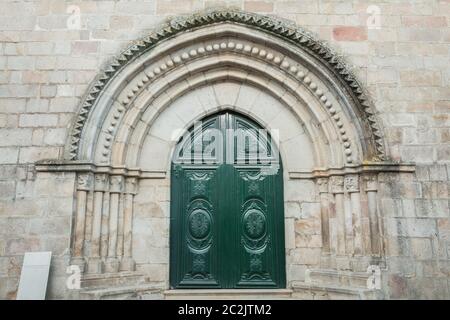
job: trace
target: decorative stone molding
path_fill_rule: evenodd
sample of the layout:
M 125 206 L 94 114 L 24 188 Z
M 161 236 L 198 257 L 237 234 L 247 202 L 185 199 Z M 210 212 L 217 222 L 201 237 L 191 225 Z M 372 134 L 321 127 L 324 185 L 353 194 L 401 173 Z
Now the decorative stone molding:
M 105 174 L 109 176 L 113 176 L 134 177 L 138 179 L 165 179 L 167 176 L 166 172 L 156 171 L 147 171 L 133 168 L 129 168 L 99 165 L 87 162 L 50 160 L 41 160 L 35 164 L 36 171 L 41 172 L 78 172 L 77 181 L 77 186 L 78 190 L 86 190 L 88 191 L 92 189 L 93 179 L 93 174 Z
M 328 178 L 332 176 L 341 175 L 362 174 L 365 177 L 372 177 L 381 172 L 404 173 L 411 173 L 415 171 L 415 165 L 410 163 L 404 163 L 384 162 L 380 163 L 376 162 L 371 163 L 367 162 L 361 165 L 351 166 L 343 168 L 315 169 L 311 171 L 306 172 L 289 172 L 289 179 L 312 179 L 317 178 L 324 177 Z M 363 178 L 366 179 L 377 179 L 375 178 Z
M 115 175 L 110 177 L 110 192 L 113 193 L 120 193 L 124 191 L 124 178 L 121 176 Z
M 332 193 L 343 193 L 344 191 L 344 178 L 341 176 L 332 176 L 329 181 L 331 194 Z
M 353 192 L 359 192 L 359 176 L 355 175 L 347 175 L 349 176 L 345 176 L 344 181 L 345 191 L 350 193 Z
M 137 194 L 137 186 L 138 182 L 137 178 L 133 177 L 127 177 L 125 181 L 125 190 L 124 192 L 128 194 L 133 194 L 133 195 Z
M 299 65 L 290 58 L 284 57 L 271 52 L 269 48 L 238 42 L 236 43 L 232 41 L 224 42 L 215 42 L 213 41 L 194 48 L 187 49 L 182 53 L 172 58 L 170 55 L 162 58 L 150 68 L 138 75 L 134 85 L 120 102 L 107 126 L 107 133 L 104 138 L 102 154 L 104 162 L 109 159 L 116 128 L 122 119 L 125 113 L 131 106 L 136 97 L 151 84 L 161 78 L 168 72 L 179 65 L 184 65 L 192 60 L 220 53 L 225 53 L 229 52 L 246 55 L 272 65 L 287 73 L 305 86 L 318 100 L 325 108 L 329 114 L 329 118 L 333 120 L 339 133 L 344 150 L 345 159 L 348 164 L 352 164 L 354 154 L 348 134 L 350 128 L 346 128 L 341 116 L 341 110 L 331 102 L 325 93 L 326 88 L 322 88 L 306 74 L 310 71 Z
M 108 189 L 108 175 L 104 173 L 100 173 L 95 175 L 95 185 L 94 190 L 97 191 L 107 191 Z
M 117 73 L 125 66 L 133 62 L 144 53 L 152 49 L 163 40 L 188 30 L 224 22 L 234 23 L 264 31 L 295 45 L 304 52 L 315 58 L 339 79 L 351 97 L 355 106 L 364 116 L 364 120 L 370 129 L 370 138 L 374 146 L 374 153 L 371 159 L 378 161 L 386 159 L 381 130 L 370 101 L 361 86 L 340 56 L 323 42 L 318 40 L 310 33 L 298 27 L 272 17 L 262 16 L 256 14 L 237 11 L 220 10 L 184 17 L 179 17 L 171 20 L 149 35 L 135 42 L 114 59 L 97 78 L 91 86 L 88 93 L 83 101 L 79 114 L 72 130 L 68 158 L 74 160 L 78 158 L 79 145 L 87 119 L 92 107 L 106 86 Z M 153 74 L 158 74 L 190 56 L 196 56 L 207 51 L 208 47 L 196 49 L 167 61 L 154 69 Z M 346 154 L 350 163 L 352 152 L 349 141 L 345 139 L 345 129 L 337 113 L 333 117 L 341 132 Z M 286 61 L 273 57 L 273 62 L 293 73 L 298 71 Z M 317 95 L 321 95 L 323 91 L 306 76 L 303 80 L 310 89 L 315 91 Z M 222 43 L 211 46 L 211 50 L 217 49 L 238 49 L 235 43 Z M 242 50 L 255 55 L 264 56 L 264 49 L 243 47 Z M 141 79 L 133 91 L 144 85 L 149 77 L 145 76 Z M 115 115 L 118 119 L 125 108 L 118 107 Z M 111 134 L 115 132 L 114 120 L 107 130 Z M 104 145 L 108 146 L 111 142 L 106 139 Z M 323 94 L 321 98 L 326 105 L 326 102 Z M 265 58 L 271 57 L 268 53 Z M 129 100 L 124 100 L 126 105 Z M 107 150 L 102 151 L 107 155 Z M 330 113 L 332 108 L 330 104 Z
M 319 193 L 328 193 L 328 179 L 326 178 L 321 178 L 317 179 L 317 184 L 319 191 Z
M 378 189 L 377 177 L 375 174 L 371 174 L 369 175 L 364 175 L 363 180 L 364 178 L 365 184 L 365 189 L 368 193 L 368 191 L 372 191 L 376 192 Z
M 92 189 L 93 182 L 93 178 L 92 174 L 86 173 L 78 175 L 77 180 L 77 190 L 88 191 Z

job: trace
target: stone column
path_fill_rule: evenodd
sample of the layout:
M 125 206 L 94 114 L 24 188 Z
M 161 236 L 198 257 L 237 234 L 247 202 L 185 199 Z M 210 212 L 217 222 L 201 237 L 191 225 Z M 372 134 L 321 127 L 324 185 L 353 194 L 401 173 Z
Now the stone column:
M 348 238 L 353 239 L 352 245 L 348 249 L 348 254 L 362 255 L 363 251 L 362 231 L 361 222 L 361 201 L 359 183 L 359 175 L 349 175 L 345 177 L 344 186 L 345 184 L 345 191 L 349 194 L 350 198 L 350 214 L 347 222 L 351 229 L 346 231 L 351 233 Z
M 364 177 L 365 183 L 365 190 L 367 194 L 368 214 L 369 216 L 371 253 L 373 256 L 380 257 L 382 253 L 382 247 L 380 225 L 380 219 L 378 211 L 377 194 L 377 175 L 373 174 L 374 175 L 368 175 Z
M 333 228 L 336 238 L 337 246 L 336 251 L 337 255 L 345 255 L 345 223 L 344 200 L 344 188 L 343 190 L 344 182 L 344 178 L 341 176 L 332 176 L 330 179 L 330 186 L 331 192 L 334 196 L 335 210 L 335 219 Z
M 116 256 L 119 262 L 119 270 L 120 268 L 120 262 L 123 256 L 123 246 L 124 224 L 124 198 L 123 189 L 122 192 L 119 196 L 119 204 L 117 234 Z
M 100 254 L 103 261 L 105 261 L 106 258 L 108 253 L 109 231 L 109 223 L 110 203 L 109 182 L 106 185 L 107 188 L 104 193 L 103 196 L 102 218 L 101 225 L 101 233 L 100 250 Z
M 121 261 L 120 268 L 123 271 L 134 271 L 135 267 L 135 263 L 132 257 L 132 236 L 133 214 L 133 204 L 134 196 L 137 191 L 137 178 L 131 177 L 127 177 L 125 184 L 124 206 L 123 229 L 123 256 Z
M 84 255 L 83 248 L 84 250 L 85 234 L 86 215 L 87 203 L 87 195 L 91 188 L 92 182 L 92 178 L 90 174 L 83 173 L 78 175 L 77 180 L 76 210 L 75 225 L 75 229 L 73 251 L 71 264 L 79 265 L 82 271 L 84 271 L 85 263 Z
M 331 251 L 330 240 L 330 228 L 329 209 L 330 209 L 328 189 L 328 179 L 324 178 L 318 178 L 317 182 L 319 193 L 321 208 L 321 224 L 322 246 L 322 263 L 323 267 L 329 267 L 329 260 Z
M 101 259 L 100 245 L 101 237 L 102 218 L 103 208 L 103 199 L 104 193 L 106 189 L 106 185 L 108 181 L 108 178 L 106 174 L 96 174 L 95 177 L 94 188 L 93 203 L 94 201 L 93 210 L 92 229 L 90 254 L 88 266 L 88 273 L 103 273 L 103 263 Z
M 110 179 L 110 203 L 109 226 L 109 237 L 108 250 L 105 268 L 107 272 L 118 272 L 119 268 L 119 262 L 117 258 L 117 251 L 118 229 L 119 207 L 120 195 L 123 189 L 123 176 L 112 176 Z

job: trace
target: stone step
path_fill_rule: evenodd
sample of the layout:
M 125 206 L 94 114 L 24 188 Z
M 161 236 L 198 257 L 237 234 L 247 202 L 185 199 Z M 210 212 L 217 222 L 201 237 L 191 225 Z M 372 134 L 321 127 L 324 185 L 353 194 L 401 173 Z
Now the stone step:
M 352 287 L 364 289 L 367 289 L 367 281 L 371 274 L 363 272 L 342 271 L 338 270 L 326 269 L 309 269 L 305 275 L 305 282 L 307 283 L 326 286 L 339 287 Z
M 311 283 L 299 282 L 293 282 L 292 285 L 293 290 L 292 299 L 319 300 L 379 300 L 384 298 L 381 290 L 372 290 L 354 287 L 337 286 L 329 285 L 320 285 Z
M 92 289 L 82 289 L 79 293 L 77 299 L 84 300 L 159 300 L 163 299 L 163 289 L 153 284 L 141 284 L 143 285 L 124 286 L 112 288 Z
M 265 299 L 269 300 L 286 299 L 290 299 L 292 294 L 292 289 L 175 289 L 173 290 L 168 290 L 164 291 L 164 295 L 165 299 L 172 300 L 228 300 L 232 299 L 247 300 L 258 300 Z
M 88 289 L 97 288 L 119 287 L 122 286 L 129 286 L 142 284 L 147 282 L 146 278 L 143 274 L 136 272 L 122 272 L 118 273 L 91 274 L 83 274 L 81 281 L 81 288 L 90 288 Z

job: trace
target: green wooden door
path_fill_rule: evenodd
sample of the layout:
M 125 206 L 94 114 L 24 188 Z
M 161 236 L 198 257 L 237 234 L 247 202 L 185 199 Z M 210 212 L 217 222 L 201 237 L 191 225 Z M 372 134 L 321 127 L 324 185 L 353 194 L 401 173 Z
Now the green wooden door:
M 170 273 L 172 288 L 285 288 L 284 218 L 282 169 L 278 151 L 271 142 L 271 136 L 264 133 L 256 123 L 242 116 L 227 112 L 210 117 L 193 127 L 177 146 L 172 164 L 171 182 Z

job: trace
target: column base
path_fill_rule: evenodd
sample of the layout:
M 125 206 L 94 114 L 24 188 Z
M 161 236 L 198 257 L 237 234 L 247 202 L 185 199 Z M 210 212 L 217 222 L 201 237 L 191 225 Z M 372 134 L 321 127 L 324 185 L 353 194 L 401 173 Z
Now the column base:
M 351 267 L 349 257 L 345 256 L 337 256 L 336 259 L 336 264 L 337 270 L 351 270 Z
M 92 274 L 99 274 L 104 272 L 104 265 L 103 261 L 99 258 L 91 258 L 88 260 L 87 269 L 87 273 Z
M 71 259 L 70 262 L 71 265 L 77 265 L 80 269 L 81 273 L 84 273 L 86 269 L 86 262 L 84 258 L 82 257 L 75 257 Z
M 131 258 L 123 258 L 120 262 L 120 271 L 135 271 L 135 261 Z
M 327 253 L 326 253 L 322 255 L 321 258 L 320 262 L 321 268 L 326 268 L 324 269 L 332 268 L 332 261 L 331 254 Z
M 105 268 L 105 272 L 110 273 L 114 273 L 119 271 L 120 265 L 119 260 L 116 258 L 108 258 L 106 259 Z

